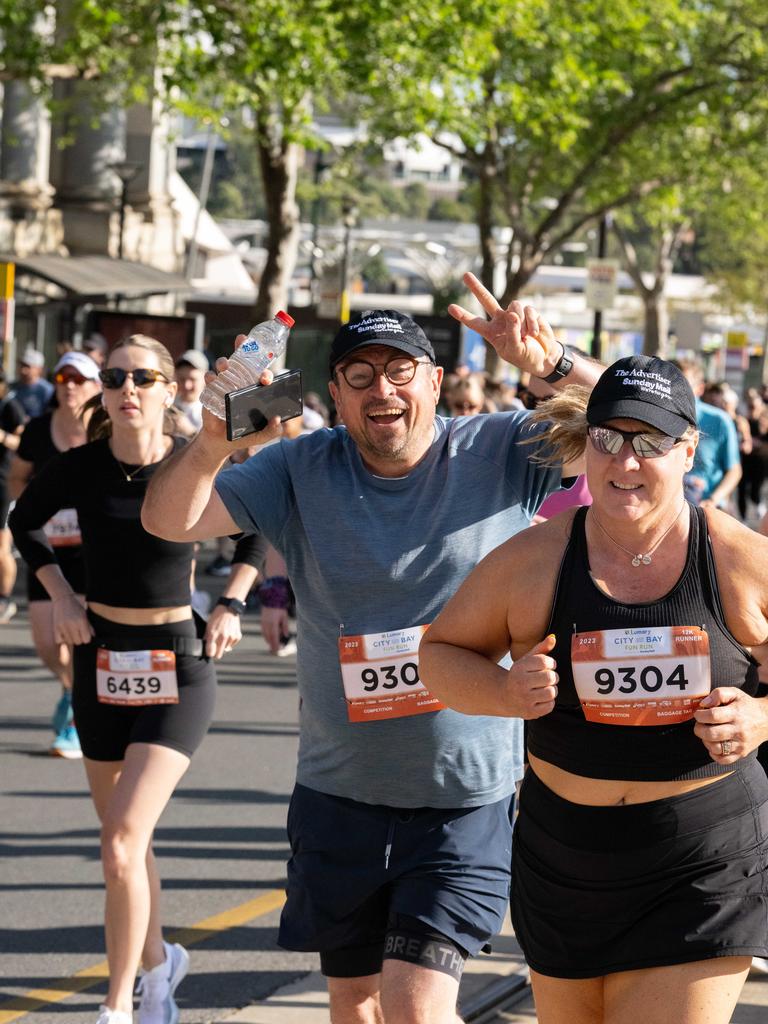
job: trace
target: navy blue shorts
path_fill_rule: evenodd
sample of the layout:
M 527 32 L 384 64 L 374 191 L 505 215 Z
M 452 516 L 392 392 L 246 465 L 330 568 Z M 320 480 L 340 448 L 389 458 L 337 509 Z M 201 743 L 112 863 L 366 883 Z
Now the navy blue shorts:
M 360 965 L 343 971 L 343 976 L 365 976 L 380 971 L 389 923 L 399 915 L 421 923 L 428 930 L 443 935 L 467 955 L 474 955 L 501 929 L 509 896 L 514 795 L 485 806 L 455 809 L 400 809 L 328 795 L 297 784 L 288 810 L 288 834 L 292 852 L 288 865 L 287 901 L 282 914 L 278 942 L 284 949 L 325 953 L 349 950 L 351 962 Z M 340 973 L 326 968 L 330 958 L 323 962 L 324 972 L 336 977 Z

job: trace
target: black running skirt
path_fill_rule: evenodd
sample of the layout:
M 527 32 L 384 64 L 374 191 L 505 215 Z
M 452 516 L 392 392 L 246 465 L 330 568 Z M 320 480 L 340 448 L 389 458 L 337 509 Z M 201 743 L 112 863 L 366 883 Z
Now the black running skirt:
M 513 843 L 511 906 L 513 927 L 530 967 L 543 975 L 564 978 L 590 978 L 621 971 L 689 962 L 723 956 L 768 956 L 768 777 L 754 758 L 739 771 L 695 791 L 676 797 L 639 804 L 600 807 L 575 804 L 555 795 L 529 768 L 523 781 Z

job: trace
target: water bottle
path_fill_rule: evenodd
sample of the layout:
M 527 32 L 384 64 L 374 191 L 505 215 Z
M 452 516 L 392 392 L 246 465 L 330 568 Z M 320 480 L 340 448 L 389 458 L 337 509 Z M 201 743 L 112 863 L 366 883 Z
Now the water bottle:
M 229 357 L 227 369 L 218 375 L 204 390 L 201 396 L 201 405 L 220 419 L 225 419 L 225 394 L 259 382 L 262 373 L 285 349 L 289 331 L 295 320 L 282 310 L 273 319 L 254 326 L 241 346 Z

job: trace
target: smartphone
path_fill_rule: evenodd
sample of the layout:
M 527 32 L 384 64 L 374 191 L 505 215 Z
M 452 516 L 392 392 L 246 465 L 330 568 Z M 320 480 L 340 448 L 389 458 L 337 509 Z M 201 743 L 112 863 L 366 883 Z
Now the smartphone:
M 270 385 L 253 385 L 233 391 L 225 395 L 225 407 L 227 436 L 228 440 L 233 441 L 262 430 L 270 420 L 277 416 L 283 421 L 302 415 L 303 410 L 301 370 L 294 370 L 276 376 Z

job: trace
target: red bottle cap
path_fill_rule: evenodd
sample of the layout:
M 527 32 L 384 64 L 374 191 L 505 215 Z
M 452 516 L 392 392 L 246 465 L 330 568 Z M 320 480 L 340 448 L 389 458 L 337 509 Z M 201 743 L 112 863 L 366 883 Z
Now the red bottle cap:
M 290 315 L 285 312 L 281 310 L 276 315 L 275 319 L 279 320 L 290 328 L 294 325 L 295 321 Z

